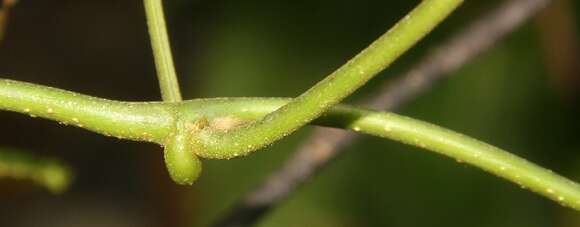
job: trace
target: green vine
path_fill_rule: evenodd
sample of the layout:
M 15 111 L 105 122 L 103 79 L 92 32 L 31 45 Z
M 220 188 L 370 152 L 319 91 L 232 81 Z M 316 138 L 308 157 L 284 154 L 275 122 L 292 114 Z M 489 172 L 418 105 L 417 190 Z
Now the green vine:
M 463 0 L 427 0 L 422 2 L 392 28 L 351 60 L 291 102 L 262 118 L 237 127 L 231 127 L 226 130 L 213 130 L 212 128 L 198 127 L 188 141 L 177 138 L 168 138 L 169 141 L 184 142 L 176 146 L 170 146 L 165 151 L 166 162 L 172 177 L 175 181 L 184 184 L 192 184 L 199 172 L 198 168 L 185 168 L 181 170 L 176 168 L 184 165 L 168 160 L 181 160 L 185 162 L 198 164 L 197 158 L 192 155 L 191 160 L 185 161 L 182 152 L 188 150 L 207 158 L 226 159 L 246 155 L 278 140 L 307 124 L 362 86 L 388 66 L 402 54 L 428 33 L 457 7 L 461 4 Z M 170 47 L 164 21 L 161 0 L 145 0 L 145 5 L 160 82 L 165 78 L 174 78 L 175 75 L 171 59 Z M 177 131 L 191 131 L 192 122 L 184 122 L 177 125 Z M 175 90 L 175 86 L 168 86 L 161 82 L 164 99 L 167 93 Z M 176 114 L 177 122 L 181 122 L 180 116 Z M 175 154 L 181 158 L 169 158 Z M 176 152 L 172 148 L 179 148 Z
M 210 159 L 228 159 L 246 155 L 280 139 L 309 123 L 341 128 L 395 140 L 436 152 L 478 167 L 520 185 L 569 207 L 580 210 L 580 185 L 500 149 L 468 137 L 431 124 L 394 114 L 369 110 L 337 104 L 342 100 L 370 80 L 423 37 L 461 4 L 462 0 L 425 0 L 386 33 L 339 69 L 295 99 L 269 98 L 223 98 L 182 101 L 172 59 L 160 0 L 145 0 L 145 5 L 161 90 L 164 102 L 124 102 L 102 99 L 53 88 L 0 78 L 0 109 L 37 116 L 82 128 L 106 135 L 126 139 L 156 143 L 165 147 L 165 159 L 171 177 L 179 184 L 192 184 L 201 172 L 201 163 L 198 157 Z
M 198 150 L 204 151 L 205 156 L 215 158 L 232 158 L 237 156 L 246 155 L 255 150 L 263 147 L 289 134 L 308 123 L 352 93 L 366 83 L 389 65 L 430 31 L 454 10 L 463 1 L 459 0 L 427 0 L 422 2 L 392 28 L 351 60 L 304 93 L 287 104 L 261 119 L 246 126 L 223 132 L 218 132 L 206 129 L 199 137 L 200 143 Z
M 0 109 L 33 115 L 73 125 L 105 135 L 140 141 L 152 142 L 165 146 L 175 146 L 186 151 L 182 146 L 190 137 L 206 130 L 227 131 L 262 118 L 289 103 L 292 99 L 274 98 L 223 98 L 190 100 L 177 103 L 153 102 L 122 102 L 96 98 L 58 89 L 9 80 L 0 79 Z M 312 123 L 319 125 L 347 129 L 380 137 L 391 139 L 439 153 L 483 169 L 547 197 L 564 205 L 580 211 L 580 186 L 574 182 L 507 152 L 474 139 L 428 123 L 391 113 L 380 112 L 344 105 L 338 105 L 331 108 Z M 169 171 L 177 171 L 171 175 L 184 176 L 191 176 L 190 171 L 199 174 L 199 163 L 186 163 L 174 159 L 180 166 L 170 166 Z M 216 158 L 213 154 L 200 150 L 194 150 L 196 155 L 203 158 Z M 174 122 L 181 122 L 181 127 L 187 131 L 175 131 Z M 166 138 L 175 138 L 180 141 L 171 140 Z M 189 181 L 177 183 L 189 184 Z M 178 120 L 173 116 L 179 116 Z

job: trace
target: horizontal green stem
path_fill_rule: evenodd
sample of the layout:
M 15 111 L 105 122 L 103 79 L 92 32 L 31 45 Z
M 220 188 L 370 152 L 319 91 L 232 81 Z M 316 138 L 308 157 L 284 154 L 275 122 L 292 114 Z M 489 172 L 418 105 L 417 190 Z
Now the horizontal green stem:
M 563 205 L 580 211 L 580 185 L 551 171 L 501 149 L 447 129 L 428 123 L 392 113 L 379 112 L 343 105 L 338 105 L 313 122 L 318 125 L 341 128 L 376 136 L 390 139 L 445 155 L 458 161 L 467 163 L 499 176 L 551 199 Z M 265 99 L 244 99 L 216 100 L 215 104 L 203 110 L 206 114 L 211 115 L 215 118 L 226 117 L 238 117 L 247 120 L 259 119 L 287 103 L 291 99 Z M 211 158 L 213 154 L 207 154 L 200 151 L 199 156 Z M 217 113 L 227 113 L 221 115 Z
M 65 122 L 103 134 L 143 141 L 152 141 L 162 145 L 178 146 L 185 149 L 189 145 L 181 141 L 167 140 L 175 137 L 176 133 L 184 133 L 185 140 L 194 140 L 194 152 L 197 156 L 205 158 L 216 158 L 213 153 L 196 147 L 196 138 L 204 140 L 212 140 L 211 135 L 219 131 L 230 130 L 261 118 L 289 103 L 292 99 L 272 98 L 226 98 L 193 100 L 176 103 L 146 102 L 139 103 L 110 101 L 52 88 L 20 82 L 0 79 L 0 109 L 38 116 L 61 122 Z M 362 109 L 345 105 L 339 105 L 332 108 L 312 123 L 320 125 L 348 129 L 380 137 L 391 139 L 436 152 L 478 167 L 520 185 L 569 207 L 580 210 L 580 186 L 573 182 L 552 172 L 498 148 L 446 129 L 431 124 L 395 114 Z M 237 157 L 241 154 L 225 153 L 220 159 Z M 195 168 L 189 177 L 199 173 Z M 186 125 L 176 129 L 175 125 Z M 191 164 L 198 166 L 197 162 Z
M 4 79 L 0 79 L 0 109 L 28 114 L 33 117 L 40 117 L 50 119 L 63 124 L 73 125 L 103 134 L 126 139 L 150 141 L 162 143 L 166 136 L 173 127 L 173 110 L 171 105 L 161 105 L 154 103 L 142 103 L 111 101 L 53 88 Z

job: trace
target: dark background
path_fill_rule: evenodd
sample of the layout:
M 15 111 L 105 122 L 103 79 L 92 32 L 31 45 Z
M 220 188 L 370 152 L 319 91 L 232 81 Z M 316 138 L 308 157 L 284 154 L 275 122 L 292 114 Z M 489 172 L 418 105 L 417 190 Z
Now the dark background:
M 205 161 L 201 179 L 191 187 L 177 186 L 170 181 L 163 165 L 161 149 L 155 145 L 123 141 L 15 113 L 0 112 L 0 145 L 28 150 L 42 155 L 58 157 L 71 165 L 76 175 L 75 181 L 67 193 L 56 196 L 25 182 L 0 180 L 0 226 L 205 226 L 221 214 L 242 194 L 256 185 L 265 175 L 278 167 L 308 133 L 309 127 L 260 152 L 242 159 Z M 185 98 L 229 96 L 296 96 L 339 66 L 390 27 L 419 1 L 343 1 L 331 0 L 309 1 L 226 1 L 174 0 L 165 2 L 177 70 Z M 261 226 L 567 226 L 580 226 L 580 214 L 480 170 L 422 150 L 381 139 L 365 136 L 342 156 L 261 222 Z M 403 108 L 401 113 L 455 130 L 506 149 L 574 180 L 580 181 L 580 157 L 578 84 L 565 78 L 579 77 L 577 48 L 578 4 L 574 1 L 559 0 L 560 4 L 570 3 L 569 7 L 554 7 L 517 30 L 506 39 L 424 95 Z M 105 98 L 132 101 L 160 100 L 141 1 L 81 1 L 77 0 L 43 1 L 21 0 L 12 11 L 6 37 L 0 45 L 0 75 L 5 78 L 42 84 Z M 384 81 L 396 77 L 432 47 L 501 1 L 467 1 L 442 26 L 347 101 L 355 102 Z M 572 15 L 568 21 L 549 15 Z

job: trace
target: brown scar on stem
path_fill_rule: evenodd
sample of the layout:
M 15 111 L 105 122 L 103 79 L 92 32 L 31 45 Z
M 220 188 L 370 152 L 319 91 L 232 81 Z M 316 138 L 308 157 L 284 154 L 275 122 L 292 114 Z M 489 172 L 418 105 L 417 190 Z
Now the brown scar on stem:
M 224 117 L 220 117 L 212 119 L 209 123 L 209 127 L 213 129 L 220 130 L 224 130 L 224 131 L 240 127 L 248 123 L 248 121 L 242 119 L 237 117 L 230 116 L 226 116 Z
M 196 120 L 193 122 L 189 122 L 189 121 L 185 123 L 185 126 L 188 131 L 193 132 L 199 131 L 205 128 L 209 125 L 208 121 L 206 117 L 200 117 L 200 118 Z

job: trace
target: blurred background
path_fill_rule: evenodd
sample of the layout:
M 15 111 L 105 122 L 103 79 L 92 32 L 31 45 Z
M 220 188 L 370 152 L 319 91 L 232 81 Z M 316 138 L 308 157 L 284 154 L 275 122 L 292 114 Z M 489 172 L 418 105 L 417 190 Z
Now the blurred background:
M 312 128 L 308 127 L 262 151 L 245 158 L 225 161 L 205 160 L 201 179 L 190 187 L 177 186 L 169 179 L 163 164 L 161 149 L 157 145 L 123 141 L 44 120 L 7 112 L 0 112 L 0 146 L 24 149 L 41 155 L 57 157 L 70 164 L 76 178 L 66 193 L 58 196 L 25 181 L 0 179 L 0 226 L 206 226 L 226 211 L 238 197 L 258 184 L 264 176 L 278 167 L 308 135 Z M 236 1 L 166 0 L 166 11 L 177 70 L 185 98 L 232 96 L 296 96 L 339 66 L 384 32 L 420 1 L 396 0 L 338 1 L 334 0 L 302 1 L 251 0 Z M 508 150 L 572 179 L 580 182 L 580 102 L 578 35 L 580 4 L 571 0 L 555 0 L 553 4 L 494 47 L 414 101 L 405 105 L 400 113 L 452 129 Z M 390 141 L 366 136 L 260 222 L 259 226 L 525 226 L 580 226 L 580 214 L 480 170 L 438 155 Z M 144 17 L 142 1 L 81 1 L 77 0 L 43 1 L 20 0 L 12 10 L 4 39 L 0 45 L 0 77 L 51 86 L 104 98 L 131 101 L 152 101 L 160 98 Z M 346 102 L 354 103 L 369 94 L 383 82 L 395 77 L 409 68 L 416 60 L 467 24 L 502 1 L 467 1 L 454 14 L 423 41 Z

